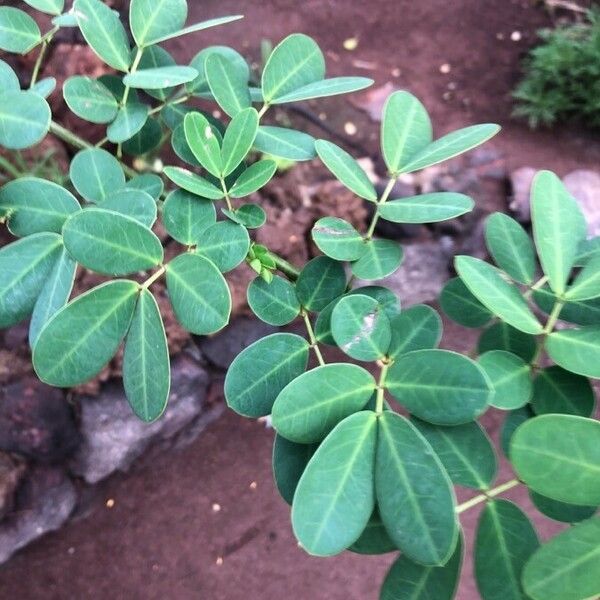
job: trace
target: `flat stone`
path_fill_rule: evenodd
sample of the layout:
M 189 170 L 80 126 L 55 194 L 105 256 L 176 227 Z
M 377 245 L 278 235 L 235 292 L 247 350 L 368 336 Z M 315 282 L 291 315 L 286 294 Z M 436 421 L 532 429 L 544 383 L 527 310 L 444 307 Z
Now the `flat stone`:
M 0 390 L 0 450 L 17 453 L 43 463 L 57 463 L 63 461 L 71 455 L 78 446 L 80 438 L 71 408 L 62 391 L 44 384 L 34 377 L 30 376 L 5 387 Z
M 565 186 L 577 201 L 586 219 L 589 237 L 595 237 L 600 235 L 600 173 L 594 171 L 581 169 L 569 173 L 562 179 Z
M 69 518 L 77 502 L 77 495 L 75 487 L 63 470 L 57 467 L 38 466 L 33 468 L 23 482 L 18 491 L 14 510 L 8 514 L 0 524 L 0 563 L 7 561 L 16 551 L 48 532 L 59 529 Z
M 447 237 L 442 237 L 439 242 L 430 242 L 408 245 L 404 245 L 404 257 L 402 265 L 395 273 L 381 280 L 375 281 L 369 281 L 357 280 L 355 287 L 366 285 L 382 285 L 387 287 L 397 294 L 401 301 L 402 306 L 408 306 L 419 303 L 430 302 L 437 299 L 442 288 L 450 276 L 449 265 L 453 251 L 454 245 L 451 239 Z
M 158 420 L 150 424 L 142 422 L 132 411 L 126 399 L 121 383 L 110 383 L 103 388 L 97 397 L 84 397 L 81 401 L 81 425 L 82 443 L 71 464 L 72 472 L 84 478 L 88 483 L 95 483 L 107 477 L 116 471 L 127 471 L 133 462 L 152 447 L 159 445 L 164 449 L 177 445 L 178 438 L 192 429 L 197 436 L 203 428 L 215 418 L 219 412 L 207 406 L 206 397 L 209 376 L 196 359 L 183 352 L 173 362 L 171 368 L 172 378 L 171 393 L 166 411 Z M 188 442 L 195 436 L 186 436 Z

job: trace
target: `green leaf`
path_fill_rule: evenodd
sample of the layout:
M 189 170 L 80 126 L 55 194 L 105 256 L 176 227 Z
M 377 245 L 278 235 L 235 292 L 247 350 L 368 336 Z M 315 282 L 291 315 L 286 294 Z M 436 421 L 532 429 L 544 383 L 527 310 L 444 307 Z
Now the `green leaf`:
M 203 232 L 216 222 L 216 213 L 214 205 L 211 201 L 204 199 L 183 190 L 175 190 L 168 195 L 163 205 L 162 220 L 168 234 L 183 245 L 196 245 L 200 240 Z
M 524 407 L 508 412 L 501 429 L 500 438 L 500 442 L 503 453 L 508 458 L 510 458 L 510 443 L 514 433 L 520 425 L 529 419 L 534 417 L 534 413 L 529 405 L 524 406 Z
M 256 418 L 270 414 L 276 398 L 284 387 L 305 371 L 308 362 L 309 344 L 305 339 L 297 335 L 288 333 L 277 333 L 265 337 L 245 348 L 233 361 L 226 375 L 224 389 L 225 396 L 228 406 L 241 415 Z
M 253 204 L 244 204 L 234 210 L 222 209 L 222 213 L 232 221 L 249 229 L 255 229 L 263 226 L 266 221 L 266 213 L 259 205 Z
M 591 326 L 578 329 L 555 331 L 547 337 L 545 348 L 551 359 L 560 366 L 567 370 L 587 377 L 600 378 L 600 326 Z
M 376 299 L 360 294 L 352 294 L 344 297 L 336 304 L 331 316 L 331 329 L 333 337 L 340 349 L 348 355 L 358 360 L 373 361 L 380 359 L 386 354 L 391 340 L 391 329 L 389 319 Z
M 392 335 L 388 355 L 395 359 L 402 355 L 415 350 L 432 349 L 437 347 L 441 339 L 442 331 L 442 322 L 438 313 L 428 305 L 415 305 L 405 310 L 390 320 Z
M 360 554 L 369 555 L 378 555 L 388 553 L 397 550 L 396 546 L 389 537 L 381 520 L 376 506 L 366 526 L 361 535 L 348 549 L 349 551 Z
M 198 74 L 196 70 L 190 67 L 174 65 L 176 66 L 168 66 L 138 70 L 125 76 L 123 82 L 129 87 L 138 89 L 159 90 L 174 87 L 191 81 L 196 78 Z
M 25 54 L 37 44 L 41 38 L 40 30 L 35 20 L 25 12 L 17 8 L 3 5 L 0 9 L 0 50 L 4 50 L 12 53 Z
M 212 53 L 207 58 L 205 64 L 205 71 L 208 84 L 213 95 L 218 104 L 229 116 L 234 117 L 244 109 L 251 107 L 251 100 L 249 91 L 247 74 L 238 68 L 226 58 L 217 53 Z
M 64 0 L 24 0 L 27 4 L 40 11 L 52 15 L 60 15 L 64 8 Z
M 73 287 L 77 264 L 69 255 L 66 249 L 62 248 L 61 253 L 57 258 L 53 267 L 43 286 L 35 304 L 31 318 L 29 330 L 29 345 L 33 348 L 42 329 L 52 316 L 67 303 Z
M 271 155 L 281 158 L 294 161 L 301 161 L 310 160 L 316 156 L 315 145 L 315 139 L 311 136 L 305 133 L 298 131 L 279 127 L 267 126 L 259 126 L 254 145 L 256 150 Z
M 263 70 L 261 86 L 264 100 L 266 104 L 271 104 L 291 93 L 296 91 L 305 86 L 324 79 L 325 73 L 325 60 L 319 47 L 313 39 L 303 34 L 292 34 L 281 41 L 271 52 Z
M 30 91 L 35 93 L 44 98 L 48 98 L 56 88 L 57 83 L 56 78 L 52 77 L 47 77 L 37 81 L 30 89 Z
M 224 196 L 223 191 L 218 188 L 206 179 L 203 178 L 184 168 L 167 166 L 163 168 L 164 175 L 179 187 L 195 195 L 214 200 L 221 200 Z
M 172 33 L 164 35 L 151 41 L 150 43 L 161 43 L 171 39 L 217 26 L 241 19 L 244 15 L 233 15 L 231 16 L 227 16 L 206 20 L 184 28 Z
M 127 103 L 124 107 L 120 108 L 117 117 L 107 128 L 107 137 L 110 142 L 115 143 L 121 143 L 131 138 L 142 129 L 148 117 L 149 112 L 149 108 L 147 104 Z
M 364 280 L 375 280 L 384 278 L 396 271 L 402 262 L 403 256 L 402 247 L 397 243 L 393 241 L 385 239 L 371 239 L 365 245 L 365 249 L 361 257 L 351 265 L 353 275 Z
M 588 519 L 596 513 L 598 507 L 594 506 L 585 506 L 569 504 L 561 502 L 548 498 L 530 490 L 529 495 L 531 500 L 534 505 L 541 513 L 550 518 L 557 521 L 571 524 Z
M 358 91 L 367 88 L 373 84 L 373 80 L 365 77 L 337 77 L 315 81 L 277 98 L 270 103 L 275 104 L 280 104 L 300 101 L 317 98 L 333 96 Z
M 198 244 L 196 252 L 212 261 L 217 267 L 223 273 L 231 270 L 240 264 L 246 257 L 250 244 L 249 236 L 247 231 L 244 227 L 229 221 L 220 221 L 206 228 L 202 233 L 197 243 Z
M 388 201 L 378 207 L 378 212 L 381 217 L 389 221 L 399 223 L 430 223 L 444 221 L 458 217 L 472 210 L 475 203 L 471 198 L 463 194 L 448 192 L 438 192 Z
M 157 217 L 157 208 L 156 201 L 147 193 L 141 190 L 131 189 L 128 187 L 117 191 L 102 202 L 100 208 L 107 210 L 113 211 L 132 218 L 147 228 L 151 228 L 155 222 Z
M 160 46 L 156 45 L 144 48 L 137 70 L 155 69 L 159 68 L 176 66 L 176 61 L 169 53 Z M 152 97 L 164 102 L 174 93 L 176 86 L 157 89 L 147 89 L 146 92 Z M 160 113 L 163 117 L 171 111 L 175 112 L 179 109 L 186 109 L 179 104 L 167 104 Z
M 452 487 L 440 461 L 427 441 L 407 419 L 390 411 L 383 411 L 378 420 L 377 449 L 375 463 L 375 490 L 381 518 L 391 539 L 407 557 L 424 565 L 444 565 L 456 547 L 458 533 L 458 525 L 455 513 L 455 500 Z
M 131 52 L 127 35 L 117 13 L 100 0 L 74 0 L 73 11 L 77 18 L 77 22 L 84 37 L 92 50 L 108 65 L 120 71 L 127 72 L 131 63 Z
M 210 46 L 200 51 L 190 62 L 190 66 L 196 69 L 199 73 L 196 79 L 186 85 L 187 91 L 193 95 L 198 96 L 206 95 L 211 93 L 206 74 L 206 62 L 209 56 L 216 53 L 230 63 L 228 70 L 233 81 L 243 81 L 247 83 L 250 77 L 250 73 L 248 65 L 243 57 L 238 52 L 231 48 L 226 46 Z
M 592 258 L 596 256 L 600 253 L 600 235 L 589 239 L 584 239 L 580 242 L 574 266 L 584 266 Z
M 600 256 L 596 256 L 588 261 L 573 283 L 569 288 L 565 294 L 565 298 L 569 300 L 581 301 L 596 298 L 600 295 Z
M 577 416 L 548 414 L 531 419 L 521 425 L 512 438 L 510 449 L 511 461 L 520 479 L 536 492 L 553 499 L 568 503 L 600 506 L 600 421 Z
M 156 43 L 162 37 L 175 33 L 183 27 L 187 17 L 187 0 L 132 0 L 130 4 L 129 22 L 133 36 L 138 46 L 143 47 Z
M 532 407 L 535 413 L 539 415 L 552 413 L 569 414 L 587 417 L 592 416 L 595 406 L 595 398 L 593 389 L 588 379 L 565 370 L 557 366 L 551 366 L 540 370 L 534 381 Z
M 275 173 L 278 164 L 272 160 L 265 159 L 258 161 L 242 172 L 229 191 L 232 198 L 240 198 L 248 195 L 258 190 L 268 183 Z
M 136 415 L 145 422 L 156 420 L 165 410 L 169 396 L 170 382 L 170 371 L 169 352 L 164 328 L 158 306 L 153 296 L 147 289 L 143 289 L 140 293 L 125 344 L 123 360 L 123 381 L 128 402 Z
M 186 115 L 184 121 L 184 126 L 185 136 L 191 150 L 198 161 L 207 171 L 216 177 L 220 177 L 222 172 L 221 148 L 218 140 L 214 133 L 212 128 L 208 121 L 201 113 L 195 112 Z
M 375 505 L 374 494 L 374 464 L 377 433 L 377 419 L 374 412 L 362 411 L 349 416 L 338 424 L 319 447 L 309 462 L 297 486 L 292 507 L 292 523 L 295 534 L 304 549 L 311 554 L 319 556 L 329 556 L 340 553 L 358 539 L 368 522 Z
M 309 310 L 318 312 L 333 300 L 344 293 L 346 286 L 346 275 L 343 266 L 338 262 L 322 255 L 309 261 L 302 270 L 296 284 L 296 293 L 301 304 Z
M 389 172 L 394 175 L 400 173 L 409 160 L 429 145 L 432 140 L 432 126 L 426 110 L 416 97 L 405 91 L 398 91 L 389 96 L 384 106 L 383 111 L 381 130 L 381 137 L 382 153 Z
M 307 371 L 291 382 L 279 393 L 272 410 L 272 423 L 278 434 L 294 442 L 306 444 L 321 442 L 339 422 L 354 413 L 364 408 L 374 391 L 376 386 L 374 378 L 368 371 L 356 365 L 344 363 L 332 363 Z
M 488 376 L 495 392 L 490 401 L 491 406 L 504 410 L 514 410 L 528 403 L 532 397 L 533 388 L 531 378 L 531 368 L 519 356 L 502 350 L 492 350 L 481 355 L 478 362 Z
M 83 266 L 102 274 L 117 276 L 150 269 L 163 261 L 163 249 L 160 241 L 153 232 L 134 219 L 112 211 L 99 208 L 87 208 L 70 217 L 63 226 L 63 236 L 65 246 L 73 258 Z
M 418 350 L 403 355 L 396 359 L 388 372 L 386 386 L 392 394 L 410 413 L 427 422 L 440 425 L 459 425 L 474 420 L 486 410 L 493 393 L 490 381 L 483 370 L 474 362 L 465 356 L 446 350 Z
M 491 320 L 493 316 L 470 291 L 460 278 L 456 277 L 449 280 L 443 288 L 439 298 L 440 305 L 445 314 L 454 321 L 465 327 L 474 328 L 479 328 L 486 324 Z
M 101 82 L 90 77 L 79 76 L 69 77 L 65 83 L 63 89 L 64 98 L 71 111 L 79 117 L 90 122 L 102 124 L 109 123 L 115 119 L 119 111 L 119 107 L 116 99 L 109 89 Z
M 150 195 L 153 199 L 158 200 L 162 195 L 164 188 L 164 184 L 160 176 L 152 173 L 143 173 L 127 181 L 126 185 L 128 189 L 134 189 L 143 191 Z
M 2 60 L 0 60 L 0 84 L 1 88 L 5 91 L 20 91 L 20 83 L 18 77 L 15 72 L 9 64 Z
M 503 350 L 515 354 L 521 358 L 526 362 L 531 362 L 536 354 L 537 348 L 536 337 L 525 334 L 505 323 L 500 322 L 492 325 L 483 332 L 478 342 L 477 352 L 480 354 L 493 350 Z
M 580 600 L 584 598 L 592 599 L 600 592 L 600 571 L 597 566 L 600 556 L 600 516 L 586 521 L 564 531 L 539 548 L 528 561 L 523 572 L 523 584 L 526 592 L 534 600 Z
M 532 283 L 535 276 L 536 262 L 533 244 L 528 234 L 518 222 L 503 213 L 495 212 L 486 220 L 485 231 L 485 238 L 487 247 L 496 264 L 513 279 L 518 282 L 528 285 Z
M 498 467 L 495 451 L 491 441 L 482 427 L 476 422 L 467 423 L 462 425 L 447 427 L 435 425 L 413 418 L 412 423 L 430 444 L 438 457 L 451 480 L 454 484 L 476 489 L 484 490 L 489 489 L 496 477 Z
M 317 140 L 315 143 L 315 150 L 325 165 L 339 181 L 360 197 L 373 202 L 377 201 L 377 194 L 375 188 L 362 168 L 354 158 L 337 145 L 325 140 Z
M 34 92 L 28 91 L 5 91 L 0 94 L 0 146 L 13 150 L 19 150 L 31 147 L 41 141 L 45 136 L 49 129 L 51 118 L 50 108 L 46 100 Z
M 273 462 L 273 475 L 276 486 L 280 494 L 287 504 L 291 505 L 297 485 L 310 459 L 319 445 L 313 444 L 298 444 L 288 440 L 277 434 L 276 433 L 274 442 L 272 464 Z
M 555 293 L 562 295 L 565 291 L 565 286 L 576 257 L 579 245 L 586 234 L 586 225 L 585 220 L 577 204 L 556 175 L 549 171 L 539 171 L 532 184 L 531 201 L 531 208 L 534 238 L 537 250 L 544 273 L 548 276 L 550 285 Z
M 498 133 L 500 129 L 499 125 L 491 124 L 481 124 L 468 127 L 455 131 L 436 140 L 431 143 L 410 158 L 408 162 L 402 166 L 401 173 L 408 173 L 426 168 L 444 161 L 470 150 L 485 142 Z
M 176 318 L 186 330 L 199 335 L 206 335 L 217 332 L 228 324 L 230 316 L 232 304 L 230 291 L 225 280 L 215 264 L 203 256 L 188 253 L 180 255 L 167 264 L 167 287 Z
M 125 176 L 119 162 L 111 154 L 104 150 L 95 148 L 83 150 L 77 153 L 71 162 L 69 176 L 75 188 L 82 197 L 90 202 L 100 203 L 111 194 L 125 186 Z
M 33 177 L 22 177 L 11 181 L 0 188 L 0 209 L 9 214 L 8 227 L 13 235 L 20 237 L 46 231 L 60 233 L 63 225 L 69 215 L 80 210 L 79 204 L 73 195 L 64 188 L 50 181 Z
M 161 126 L 157 120 L 153 118 L 148 118 L 141 130 L 131 138 L 122 144 L 122 149 L 125 154 L 132 156 L 139 156 L 147 154 L 156 149 L 161 145 L 162 137 L 162 130 Z
M 30 315 L 50 273 L 62 249 L 62 241 L 59 235 L 52 233 L 36 233 L 0 248 L 0 327 L 4 328 L 20 322 Z
M 221 152 L 222 166 L 222 175 L 226 176 L 230 174 L 237 168 L 247 155 L 253 145 L 258 129 L 259 118 L 257 111 L 253 108 L 247 108 L 240 111 L 233 117 L 225 133 Z
M 349 223 L 343 219 L 335 217 L 323 217 L 314 224 L 311 233 L 312 238 L 319 249 L 326 255 L 338 261 L 353 261 L 359 259 L 365 250 L 366 246 L 361 234 Z
M 186 138 L 184 124 L 183 122 L 173 130 L 171 137 L 171 144 L 174 151 L 179 158 L 186 163 L 197 168 L 201 166 L 199 162 L 193 153 Z
M 138 297 L 138 284 L 132 281 L 115 280 L 103 284 L 79 296 L 57 312 L 42 330 L 33 351 L 33 365 L 38 376 L 43 382 L 60 387 L 71 387 L 86 382 L 100 372 L 116 352 L 129 327 Z
M 476 298 L 491 312 L 509 324 L 525 333 L 534 334 L 542 334 L 543 328 L 532 312 L 527 303 L 517 288 L 504 279 L 500 271 L 482 260 L 467 256 L 458 256 L 455 260 L 455 265 L 459 275 L 463 281 Z
M 297 299 L 294 285 L 281 277 L 275 276 L 269 284 L 259 277 L 255 278 L 247 288 L 247 297 L 248 303 L 253 312 L 263 321 L 275 326 L 283 326 L 294 320 L 300 312 L 300 305 Z
M 54 26 L 61 28 L 73 28 L 78 27 L 76 15 L 71 11 L 70 11 L 54 17 L 51 21 Z
M 527 560 L 540 545 L 535 529 L 526 515 L 518 506 L 506 500 L 492 500 L 485 505 L 478 523 L 475 542 L 474 557 L 475 576 L 478 588 L 483 600 L 527 600 L 521 584 L 521 574 Z
M 452 600 L 455 596 L 461 570 L 463 557 L 463 543 L 460 534 L 455 550 L 446 564 L 441 567 L 425 566 L 414 562 L 404 556 L 399 556 L 388 572 L 381 588 L 380 600 Z

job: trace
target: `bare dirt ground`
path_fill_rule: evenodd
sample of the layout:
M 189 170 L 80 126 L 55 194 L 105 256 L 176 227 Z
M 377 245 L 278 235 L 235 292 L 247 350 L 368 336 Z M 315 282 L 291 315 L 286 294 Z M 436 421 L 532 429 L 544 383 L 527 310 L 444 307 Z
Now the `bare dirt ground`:
M 247 421 L 229 413 L 184 451 L 139 465 L 131 474 L 106 481 L 101 494 L 90 500 L 89 514 L 26 549 L 0 569 L 0 597 L 27 600 L 99 599 L 250 600 L 376 600 L 381 580 L 394 555 L 372 558 L 348 554 L 326 560 L 307 557 L 296 545 L 289 523 L 288 509 L 274 491 L 270 472 L 271 432 L 261 424 Z M 535 41 L 535 30 L 550 23 L 542 8 L 524 0 L 435 0 L 309 1 L 275 0 L 190 0 L 192 21 L 225 14 L 245 13 L 245 21 L 178 40 L 170 48 L 182 60 L 193 57 L 199 45 L 230 44 L 256 60 L 261 38 L 278 39 L 299 30 L 315 37 L 326 51 L 331 75 L 361 74 L 375 78 L 375 87 L 388 83 L 415 92 L 430 110 L 437 135 L 474 122 L 497 121 L 505 130 L 492 143 L 505 154 L 510 169 L 525 165 L 553 169 L 562 174 L 573 168 L 597 167 L 600 162 L 600 144 L 596 133 L 567 127 L 533 132 L 511 118 L 510 92 L 519 76 L 519 59 Z M 377 126 L 362 110 L 344 100 L 332 99 L 311 106 L 315 112 L 326 112 L 328 125 L 339 131 L 348 120 L 357 125 L 356 140 L 374 154 L 377 150 Z M 464 350 L 470 342 L 464 331 L 448 326 L 444 346 Z M 468 558 L 458 596 L 459 600 L 477 599 Z M 469 545 L 478 511 L 472 510 L 464 521 Z M 555 532 L 557 526 L 537 518 L 543 537 Z M 485 417 L 493 432 L 497 432 L 500 417 L 497 410 Z M 343 41 L 354 36 L 359 42 L 355 51 L 344 50 Z M 504 464 L 498 482 L 510 479 L 510 471 Z M 506 496 L 527 502 L 522 489 Z M 510 38 L 514 31 L 521 35 L 517 42 Z M 439 69 L 445 64 L 451 66 L 447 74 Z

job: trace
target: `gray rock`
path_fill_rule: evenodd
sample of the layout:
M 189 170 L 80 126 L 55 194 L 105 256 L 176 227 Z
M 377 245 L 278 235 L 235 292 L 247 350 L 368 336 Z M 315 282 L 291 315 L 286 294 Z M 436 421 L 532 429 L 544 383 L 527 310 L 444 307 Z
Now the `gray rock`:
M 58 529 L 67 521 L 75 506 L 77 499 L 77 495 L 74 485 L 61 469 L 55 467 L 39 466 L 32 469 L 18 491 L 15 509 L 0 524 L 0 564 L 9 559 L 12 554 L 32 541 L 48 532 Z
M 33 377 L 27 377 L 0 390 L 0 450 L 17 453 L 41 462 L 52 463 L 63 461 L 70 456 L 79 444 L 80 438 L 71 409 L 62 391 L 43 384 Z
M 233 360 L 243 349 L 264 336 L 274 333 L 277 329 L 261 321 L 255 317 L 238 317 L 226 329 L 212 336 L 197 337 L 196 341 L 204 357 L 217 367 L 227 369 Z
M 453 253 L 454 245 L 450 238 L 442 237 L 439 242 L 429 242 L 404 246 L 404 259 L 402 264 L 396 272 L 382 280 L 370 282 L 358 280 L 355 287 L 359 287 L 363 285 L 383 285 L 389 288 L 397 294 L 401 300 L 402 306 L 406 306 L 436 300 L 443 286 L 450 276 L 449 269 L 449 262 Z
M 600 173 L 594 171 L 581 169 L 583 170 L 576 170 L 566 175 L 563 179 L 565 186 L 578 202 L 587 222 L 588 234 L 591 238 L 600 235 Z
M 511 197 L 509 207 L 518 221 L 522 223 L 530 223 L 530 194 L 532 182 L 537 170 L 530 167 L 522 167 L 510 173 Z
M 209 377 L 205 370 L 189 355 L 182 353 L 174 360 L 171 368 L 172 374 L 171 394 L 166 412 L 156 421 L 147 425 L 135 416 L 128 404 L 121 384 L 113 383 L 106 385 L 97 397 L 83 398 L 81 402 L 81 430 L 83 441 L 71 465 L 72 471 L 90 483 L 96 483 L 116 471 L 127 471 L 133 462 L 150 448 L 158 445 L 162 448 L 177 446 L 179 438 L 185 435 L 188 442 L 219 414 L 222 408 L 212 409 L 207 406 L 206 395 Z
M 26 465 L 23 460 L 19 460 L 8 454 L 0 452 L 0 522 L 8 512 L 12 510 L 14 503 L 16 490 L 24 475 L 26 470 Z

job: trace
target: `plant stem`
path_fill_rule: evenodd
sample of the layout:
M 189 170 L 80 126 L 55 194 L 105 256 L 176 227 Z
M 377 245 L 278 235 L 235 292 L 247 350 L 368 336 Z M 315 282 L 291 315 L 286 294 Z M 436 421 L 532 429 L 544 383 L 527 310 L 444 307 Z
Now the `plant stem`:
M 137 47 L 137 49 L 135 57 L 131 67 L 129 71 L 129 75 L 135 73 L 138 67 L 142 57 L 143 52 L 143 48 Z M 127 102 L 129 95 L 131 89 L 129 85 L 126 85 L 121 102 L 121 106 L 125 106 Z
M 269 104 L 265 103 L 262 107 L 258 114 L 259 119 L 262 118 L 269 108 L 270 106 Z
M 381 361 L 381 367 L 380 374 L 377 386 L 375 413 L 380 416 L 383 412 L 384 406 L 384 402 L 385 382 L 388 370 L 392 363 L 388 360 L 384 360 L 386 361 Z
M 176 105 L 182 103 L 186 101 L 190 98 L 190 95 L 186 95 L 175 99 L 164 102 L 161 104 L 150 110 L 148 114 L 151 115 L 155 114 L 161 111 L 164 107 Z
M 368 241 L 372 238 L 376 226 L 379 218 L 379 211 L 378 213 L 379 206 L 383 205 L 387 200 L 397 180 L 397 177 L 391 177 L 386 187 L 376 205 L 376 209 L 364 239 Z
M 73 133 L 54 121 L 51 121 L 50 128 L 50 132 L 54 134 L 57 137 L 77 148 L 82 149 L 86 149 L 93 148 L 94 146 L 82 138 Z M 122 162 L 121 165 L 126 174 L 130 177 L 134 177 L 138 175 L 137 171 L 131 168 Z
M 19 170 L 6 159 L 0 155 L 0 167 L 2 168 L 10 175 L 15 179 L 21 176 L 23 174 Z
M 166 267 L 164 264 L 160 269 L 153 274 L 142 284 L 141 285 L 141 289 L 147 289 L 156 281 L 166 272 Z
M 492 489 L 491 489 L 484 493 L 474 497 L 456 507 L 456 513 L 459 514 L 477 505 L 490 499 L 521 484 L 521 482 L 517 479 L 513 479 Z
M 41 39 L 41 47 L 33 69 L 30 85 L 30 90 L 34 86 L 37 80 L 41 67 L 42 63 L 48 47 L 51 42 L 54 35 L 58 30 L 58 27 L 54 27 L 45 34 Z
M 228 190 L 223 177 L 221 177 L 220 180 L 221 186 L 227 206 L 227 207 L 229 211 L 233 211 L 234 210 L 230 200 Z
M 275 263 L 277 269 L 288 277 L 292 281 L 296 281 L 300 273 L 300 271 L 290 263 L 281 257 L 269 251 L 269 256 Z
M 553 330 L 559 317 L 561 311 L 564 305 L 564 301 L 560 300 L 557 300 L 554 305 L 547 322 L 544 328 L 544 332 L 543 332 L 545 336 L 549 335 Z
M 306 328 L 311 348 L 312 348 L 318 361 L 321 366 L 326 365 L 316 339 L 309 315 L 305 309 L 302 309 L 301 312 Z

